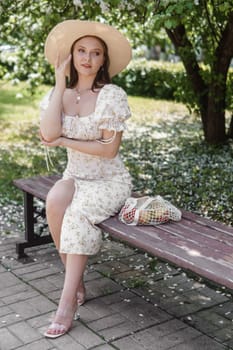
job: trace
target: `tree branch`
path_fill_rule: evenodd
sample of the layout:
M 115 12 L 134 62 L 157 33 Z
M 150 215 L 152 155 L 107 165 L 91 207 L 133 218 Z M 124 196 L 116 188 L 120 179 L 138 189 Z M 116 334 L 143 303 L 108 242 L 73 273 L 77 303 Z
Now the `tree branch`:
M 221 40 L 220 38 L 219 44 L 215 51 L 216 64 L 215 62 L 214 67 L 214 68 L 216 72 L 219 72 L 223 74 L 227 74 L 228 69 L 232 58 L 233 56 L 233 10 L 229 15 L 227 23 L 222 33 Z
M 197 61 L 196 56 L 191 43 L 188 38 L 186 32 L 184 25 L 180 24 L 172 30 L 166 29 L 167 34 L 174 45 L 183 62 L 184 66 L 193 89 L 197 97 L 199 107 L 203 124 L 204 126 L 206 122 L 206 112 L 208 108 L 208 93 L 209 89 L 207 85 L 204 81 L 200 73 L 200 68 Z
M 216 33 L 214 26 L 213 26 L 211 21 L 209 12 L 207 4 L 207 1 L 205 0 L 203 0 L 203 5 L 206 15 L 207 21 L 211 30 L 213 36 L 213 40 L 214 38 L 217 43 L 218 43 L 219 40 L 218 33 Z M 212 4 L 214 10 L 215 6 L 212 2 Z
M 170 29 L 166 29 L 167 34 L 174 45 L 183 62 L 184 66 L 193 86 L 194 90 L 197 94 L 201 94 L 204 95 L 207 91 L 208 88 L 200 74 L 200 68 L 197 62 L 195 54 L 191 43 L 188 39 L 184 25 L 178 25 L 177 27 L 171 30 Z

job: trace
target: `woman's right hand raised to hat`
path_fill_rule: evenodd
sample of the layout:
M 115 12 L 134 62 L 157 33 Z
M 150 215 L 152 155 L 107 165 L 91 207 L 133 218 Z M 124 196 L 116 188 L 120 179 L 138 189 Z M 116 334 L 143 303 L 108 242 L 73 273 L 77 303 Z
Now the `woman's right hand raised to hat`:
M 55 70 L 56 88 L 57 88 L 63 92 L 65 90 L 66 86 L 66 75 L 67 67 L 69 64 L 71 60 L 71 54 L 62 62 L 60 62 L 60 58 L 58 53 L 55 63 Z
M 40 129 L 43 140 L 46 140 L 46 142 L 52 142 L 60 137 L 62 133 L 62 121 L 61 123 L 62 115 L 62 100 L 64 92 L 66 88 L 66 72 L 67 66 L 71 59 L 71 54 L 61 63 L 58 54 L 55 64 L 55 78 L 56 80 L 55 87 L 51 96 L 49 104 L 47 108 L 43 113 L 43 115 L 41 118 Z

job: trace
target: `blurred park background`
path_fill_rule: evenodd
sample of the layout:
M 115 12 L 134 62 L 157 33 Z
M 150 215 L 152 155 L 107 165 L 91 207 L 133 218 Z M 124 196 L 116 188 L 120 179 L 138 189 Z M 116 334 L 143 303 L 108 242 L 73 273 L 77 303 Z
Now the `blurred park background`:
M 51 149 L 52 167 L 48 170 L 46 166 L 45 151 L 38 138 L 39 111 L 39 101 L 54 83 L 54 71 L 45 60 L 43 51 L 46 36 L 55 24 L 67 19 L 88 19 L 102 21 L 113 25 L 127 35 L 133 47 L 133 60 L 123 72 L 114 78 L 113 82 L 123 87 L 128 94 L 132 114 L 121 150 L 122 156 L 133 178 L 134 190 L 149 194 L 160 194 L 181 208 L 195 212 L 203 216 L 232 225 L 233 219 L 232 207 L 233 201 L 233 52 L 233 0 L 137 0 L 133 1 L 119 0 L 102 1 L 72 0 L 43 0 L 39 1 L 21 0 L 14 2 L 10 0 L 1 0 L 0 5 L 0 123 L 1 130 L 0 177 L 0 192 L 1 222 L 5 224 L 5 234 L 8 221 L 19 221 L 17 213 L 21 214 L 22 197 L 12 184 L 13 179 L 42 174 L 62 173 L 67 158 L 63 148 Z

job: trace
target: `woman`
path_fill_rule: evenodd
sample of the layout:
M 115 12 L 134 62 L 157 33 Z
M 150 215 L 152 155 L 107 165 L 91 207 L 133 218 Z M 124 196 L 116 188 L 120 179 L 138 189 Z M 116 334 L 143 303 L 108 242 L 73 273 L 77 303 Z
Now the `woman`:
M 131 58 L 131 48 L 126 38 L 117 30 L 107 25 L 96 22 L 73 20 L 68 20 L 57 25 L 48 35 L 45 46 L 45 54 L 49 62 L 55 66 L 55 87 L 45 97 L 41 103 L 41 120 L 40 129 L 42 142 L 45 146 L 54 147 L 61 146 L 67 148 L 68 158 L 68 163 L 61 180 L 56 183 L 47 196 L 46 207 L 47 219 L 52 236 L 65 268 L 65 276 L 63 289 L 56 314 L 52 323 L 45 334 L 46 337 L 55 338 L 64 334 L 70 330 L 77 307 L 85 302 L 85 288 L 83 280 L 83 275 L 89 255 L 95 254 L 99 251 L 102 241 L 100 229 L 95 225 L 113 215 L 117 213 L 131 193 L 131 178 L 124 166 L 118 153 L 123 132 L 125 128 L 125 121 L 130 115 L 126 94 L 121 88 L 111 83 L 110 78 L 125 68 Z M 69 88 L 66 87 L 66 76 L 69 76 Z

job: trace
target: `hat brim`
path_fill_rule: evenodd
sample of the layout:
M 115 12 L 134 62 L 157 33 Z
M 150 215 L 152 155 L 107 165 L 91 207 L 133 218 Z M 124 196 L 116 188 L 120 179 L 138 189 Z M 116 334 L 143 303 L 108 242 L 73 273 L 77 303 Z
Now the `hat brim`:
M 48 35 L 45 44 L 45 56 L 50 64 L 54 66 L 59 53 L 59 60 L 62 61 L 68 57 L 73 42 L 84 36 L 95 36 L 101 38 L 106 44 L 108 48 L 108 53 L 110 61 L 109 72 L 110 76 L 113 77 L 124 69 L 128 64 L 132 57 L 132 51 L 129 42 L 124 35 L 123 35 L 116 29 L 108 25 L 99 22 L 78 20 L 67 20 L 60 23 L 54 27 Z

